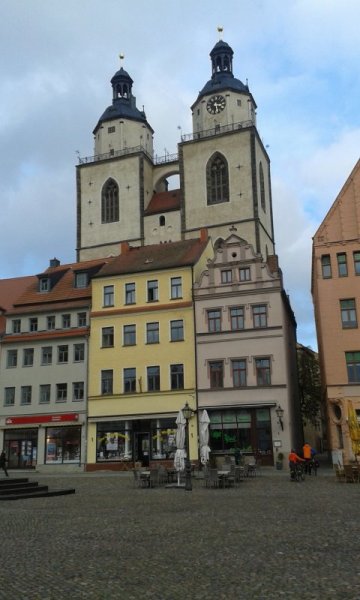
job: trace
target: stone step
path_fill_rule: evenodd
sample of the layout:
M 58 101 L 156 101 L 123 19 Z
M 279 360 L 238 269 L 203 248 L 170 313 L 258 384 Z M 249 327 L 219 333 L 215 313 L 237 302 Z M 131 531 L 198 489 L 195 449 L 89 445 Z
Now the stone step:
M 29 479 L 27 478 L 14 478 L 10 477 L 8 478 L 4 478 L 0 479 L 0 488 L 1 490 L 1 486 L 6 485 L 10 483 L 25 483 L 29 481 Z
M 39 485 L 36 481 L 35 483 L 21 484 L 16 485 L 12 486 L 3 486 L 0 490 L 0 497 L 12 494 L 33 493 L 40 491 L 48 491 L 48 485 Z
M 32 491 L 15 494 L 4 495 L 0 495 L 0 501 L 24 499 L 45 497 L 58 496 L 72 494 L 76 493 L 74 488 L 70 488 L 68 489 L 53 490 L 41 491 Z

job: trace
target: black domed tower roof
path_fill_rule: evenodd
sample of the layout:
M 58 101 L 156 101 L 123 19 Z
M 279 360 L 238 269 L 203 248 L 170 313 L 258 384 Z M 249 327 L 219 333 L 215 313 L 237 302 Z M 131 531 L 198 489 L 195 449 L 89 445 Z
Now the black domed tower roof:
M 145 112 L 137 109 L 136 104 L 136 99 L 132 92 L 132 87 L 133 81 L 129 74 L 121 66 L 120 70 L 115 73 L 111 80 L 113 91 L 113 99 L 112 104 L 105 111 L 100 118 L 93 132 L 95 134 L 102 123 L 110 120 L 123 118 L 141 122 L 147 125 L 152 132 L 154 132 L 147 121 Z
M 247 84 L 243 84 L 240 80 L 234 77 L 233 72 L 232 61 L 234 53 L 231 47 L 227 43 L 220 39 L 211 50 L 210 55 L 212 66 L 212 76 L 199 93 L 198 97 L 195 103 L 202 97 L 209 94 L 219 92 L 225 90 L 231 90 L 251 95 Z

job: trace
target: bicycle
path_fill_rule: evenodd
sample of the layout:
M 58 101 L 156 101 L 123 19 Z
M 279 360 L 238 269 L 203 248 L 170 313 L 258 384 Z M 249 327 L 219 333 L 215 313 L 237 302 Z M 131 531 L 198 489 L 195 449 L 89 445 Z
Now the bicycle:
M 305 480 L 305 476 L 304 469 L 302 463 L 294 463 L 290 465 L 290 478 L 292 481 L 296 481 L 300 482 Z

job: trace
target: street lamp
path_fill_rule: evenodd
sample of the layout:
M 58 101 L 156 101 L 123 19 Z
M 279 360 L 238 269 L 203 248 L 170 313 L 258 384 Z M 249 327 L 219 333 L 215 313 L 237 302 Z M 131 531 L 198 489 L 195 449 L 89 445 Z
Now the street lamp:
M 183 415 L 186 421 L 186 430 L 185 428 L 186 436 L 186 450 L 185 473 L 185 490 L 192 491 L 191 468 L 190 456 L 189 451 L 189 421 L 195 412 L 189 405 L 187 401 L 182 411 Z
M 280 425 L 282 430 L 284 430 L 283 419 L 284 411 L 281 407 L 279 404 L 275 410 L 276 414 L 278 418 L 278 421 Z

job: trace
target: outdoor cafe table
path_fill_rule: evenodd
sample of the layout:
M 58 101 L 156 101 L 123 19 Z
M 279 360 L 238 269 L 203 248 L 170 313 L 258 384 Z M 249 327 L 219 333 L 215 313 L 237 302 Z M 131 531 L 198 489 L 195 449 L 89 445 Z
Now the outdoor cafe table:
M 219 480 L 220 486 L 222 486 L 224 489 L 225 487 L 226 481 L 230 473 L 230 471 L 228 470 L 218 470 L 217 472 Z

